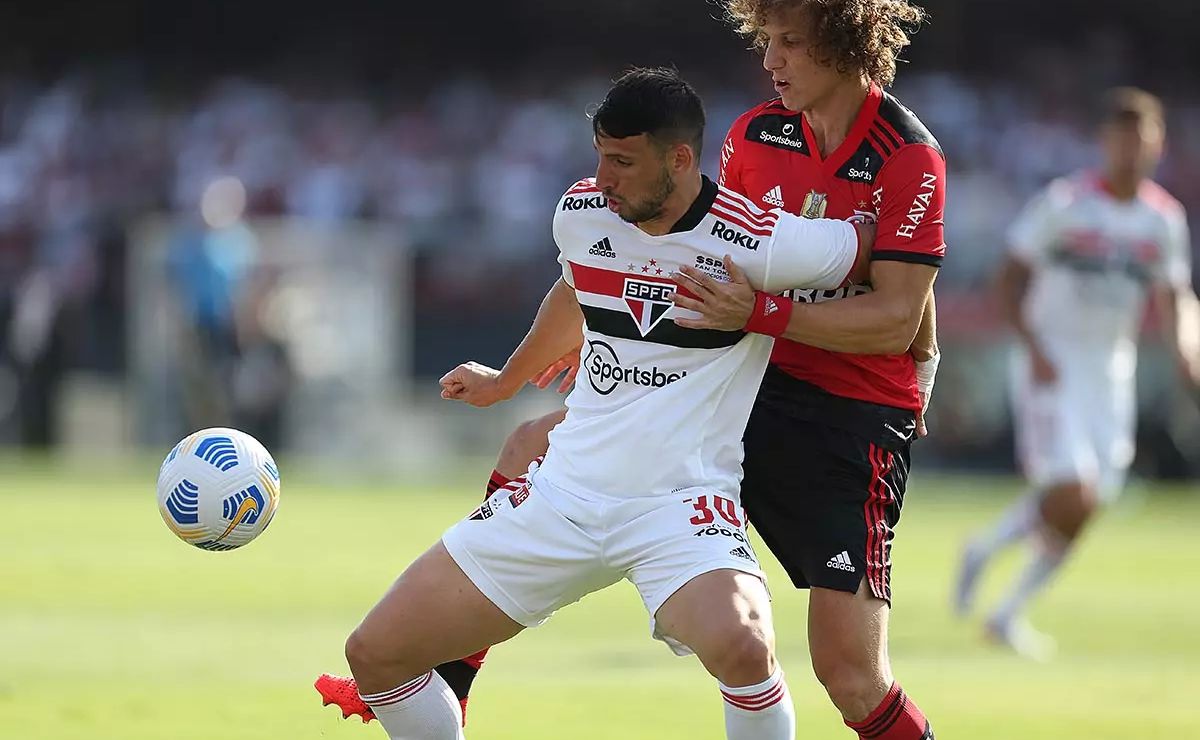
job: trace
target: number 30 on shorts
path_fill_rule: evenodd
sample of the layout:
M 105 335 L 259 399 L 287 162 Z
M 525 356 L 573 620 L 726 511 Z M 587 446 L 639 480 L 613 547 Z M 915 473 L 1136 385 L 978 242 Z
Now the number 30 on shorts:
M 709 496 L 702 495 L 694 499 L 687 499 L 685 503 L 691 503 L 693 507 L 698 513 L 689 520 L 691 524 L 699 526 L 706 525 L 713 523 L 717 514 L 726 522 L 735 527 L 741 527 L 742 523 L 737 515 L 736 506 L 732 500 L 719 496 L 712 496 L 712 507 L 709 506 Z

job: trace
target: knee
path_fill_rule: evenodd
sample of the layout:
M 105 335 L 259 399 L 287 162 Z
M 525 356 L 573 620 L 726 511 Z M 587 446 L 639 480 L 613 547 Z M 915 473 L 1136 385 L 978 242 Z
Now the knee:
M 370 633 L 360 626 L 353 631 L 347 639 L 345 645 L 345 657 L 354 675 L 372 674 L 380 670 L 390 670 L 407 664 L 411 656 L 407 654 L 412 651 L 405 651 L 403 642 L 397 642 L 394 636 L 385 644 L 371 637 Z
M 352 672 L 356 674 L 371 665 L 377 655 L 369 639 L 364 635 L 360 629 L 356 629 L 348 637 L 345 644 L 345 657 Z
M 1041 510 L 1043 520 L 1050 530 L 1068 542 L 1076 539 L 1099 507 L 1099 498 L 1095 486 L 1083 482 L 1056 487 L 1043 499 Z
M 514 478 L 524 473 L 533 459 L 539 455 L 544 453 L 548 445 L 548 432 L 542 419 L 521 422 L 508 437 L 502 448 L 495 468 L 507 477 Z
M 726 635 L 712 659 L 707 661 L 711 671 L 716 678 L 727 686 L 746 686 L 760 683 L 770 677 L 776 667 L 773 636 L 755 625 L 742 625 Z
M 815 673 L 833 703 L 847 720 L 856 721 L 866 717 L 879 705 L 891 682 L 884 676 L 885 671 L 880 668 L 834 657 L 820 659 L 814 654 L 813 665 Z
M 383 653 L 370 637 L 359 627 L 346 638 L 346 661 L 349 665 L 351 673 L 358 675 L 368 671 L 379 663 Z

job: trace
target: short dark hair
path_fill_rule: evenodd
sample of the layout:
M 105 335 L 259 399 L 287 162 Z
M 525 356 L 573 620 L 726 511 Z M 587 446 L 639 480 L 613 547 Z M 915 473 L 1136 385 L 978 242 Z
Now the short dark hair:
M 592 116 L 594 134 L 616 138 L 623 138 L 645 134 L 664 147 L 681 143 L 690 145 L 699 158 L 706 119 L 702 101 L 691 85 L 681 78 L 677 70 L 669 68 L 633 68 L 618 78 Z
M 1102 124 L 1124 124 L 1129 123 L 1138 124 L 1147 120 L 1161 125 L 1165 124 L 1163 104 L 1158 97 L 1144 90 L 1134 87 L 1117 87 L 1107 91 L 1104 96 L 1101 114 Z

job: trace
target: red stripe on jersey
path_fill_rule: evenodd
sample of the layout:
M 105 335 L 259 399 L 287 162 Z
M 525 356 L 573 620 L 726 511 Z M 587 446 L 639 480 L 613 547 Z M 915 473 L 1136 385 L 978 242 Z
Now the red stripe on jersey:
M 694 299 L 699 298 L 694 293 L 678 285 L 672 279 L 635 273 L 627 273 L 589 266 L 573 262 L 569 262 L 577 291 L 612 297 L 623 298 L 626 278 L 633 278 L 640 281 L 672 286 L 681 295 Z
M 772 231 L 771 227 L 752 226 L 739 214 L 733 213 L 716 204 L 710 209 L 710 213 L 717 216 L 726 221 L 728 221 L 753 235 L 766 238 L 771 236 Z
M 772 226 L 778 219 L 778 214 L 765 211 L 743 199 L 731 197 L 728 191 L 719 191 L 715 202 L 744 215 L 748 220 L 763 226 Z
M 600 190 L 598 186 L 593 182 L 588 180 L 582 180 L 571 186 L 566 192 L 568 194 L 574 194 L 579 192 L 594 191 L 599 192 Z

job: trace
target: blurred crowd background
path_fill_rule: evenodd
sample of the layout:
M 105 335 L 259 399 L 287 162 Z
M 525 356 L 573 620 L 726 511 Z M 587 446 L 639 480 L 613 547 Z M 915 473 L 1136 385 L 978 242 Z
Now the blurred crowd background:
M 436 404 L 436 376 L 463 360 L 499 365 L 520 338 L 557 270 L 549 226 L 553 205 L 566 186 L 595 169 L 587 111 L 628 64 L 675 64 L 698 88 L 708 105 L 707 172 L 715 173 L 720 140 L 736 115 L 772 94 L 757 57 L 719 21 L 717 8 L 703 0 L 618 0 L 593 6 L 520 1 L 439 8 L 361 3 L 108 3 L 85 9 L 71 3 L 13 1 L 0 8 L 0 446 L 165 445 L 195 427 L 223 424 L 246 428 L 274 448 L 308 450 L 313 436 L 389 435 L 391 426 L 473 418 Z M 948 158 L 947 259 L 937 285 L 944 359 L 930 422 L 934 432 L 919 454 L 927 464 L 1004 470 L 1013 467 L 1004 367 L 1008 337 L 988 293 L 1008 224 L 1025 199 L 1051 178 L 1096 163 L 1091 122 L 1100 91 L 1114 84 L 1139 84 L 1163 96 L 1169 111 L 1169 151 L 1158 179 L 1196 215 L 1200 211 L 1200 60 L 1185 2 L 929 0 L 932 22 L 917 35 L 893 90 L 936 133 Z M 1148 332 L 1142 366 L 1139 471 L 1156 477 L 1195 474 L 1200 425 Z M 451 429 L 443 437 L 456 445 L 472 439 Z M 500 436 L 473 440 L 494 447 Z

